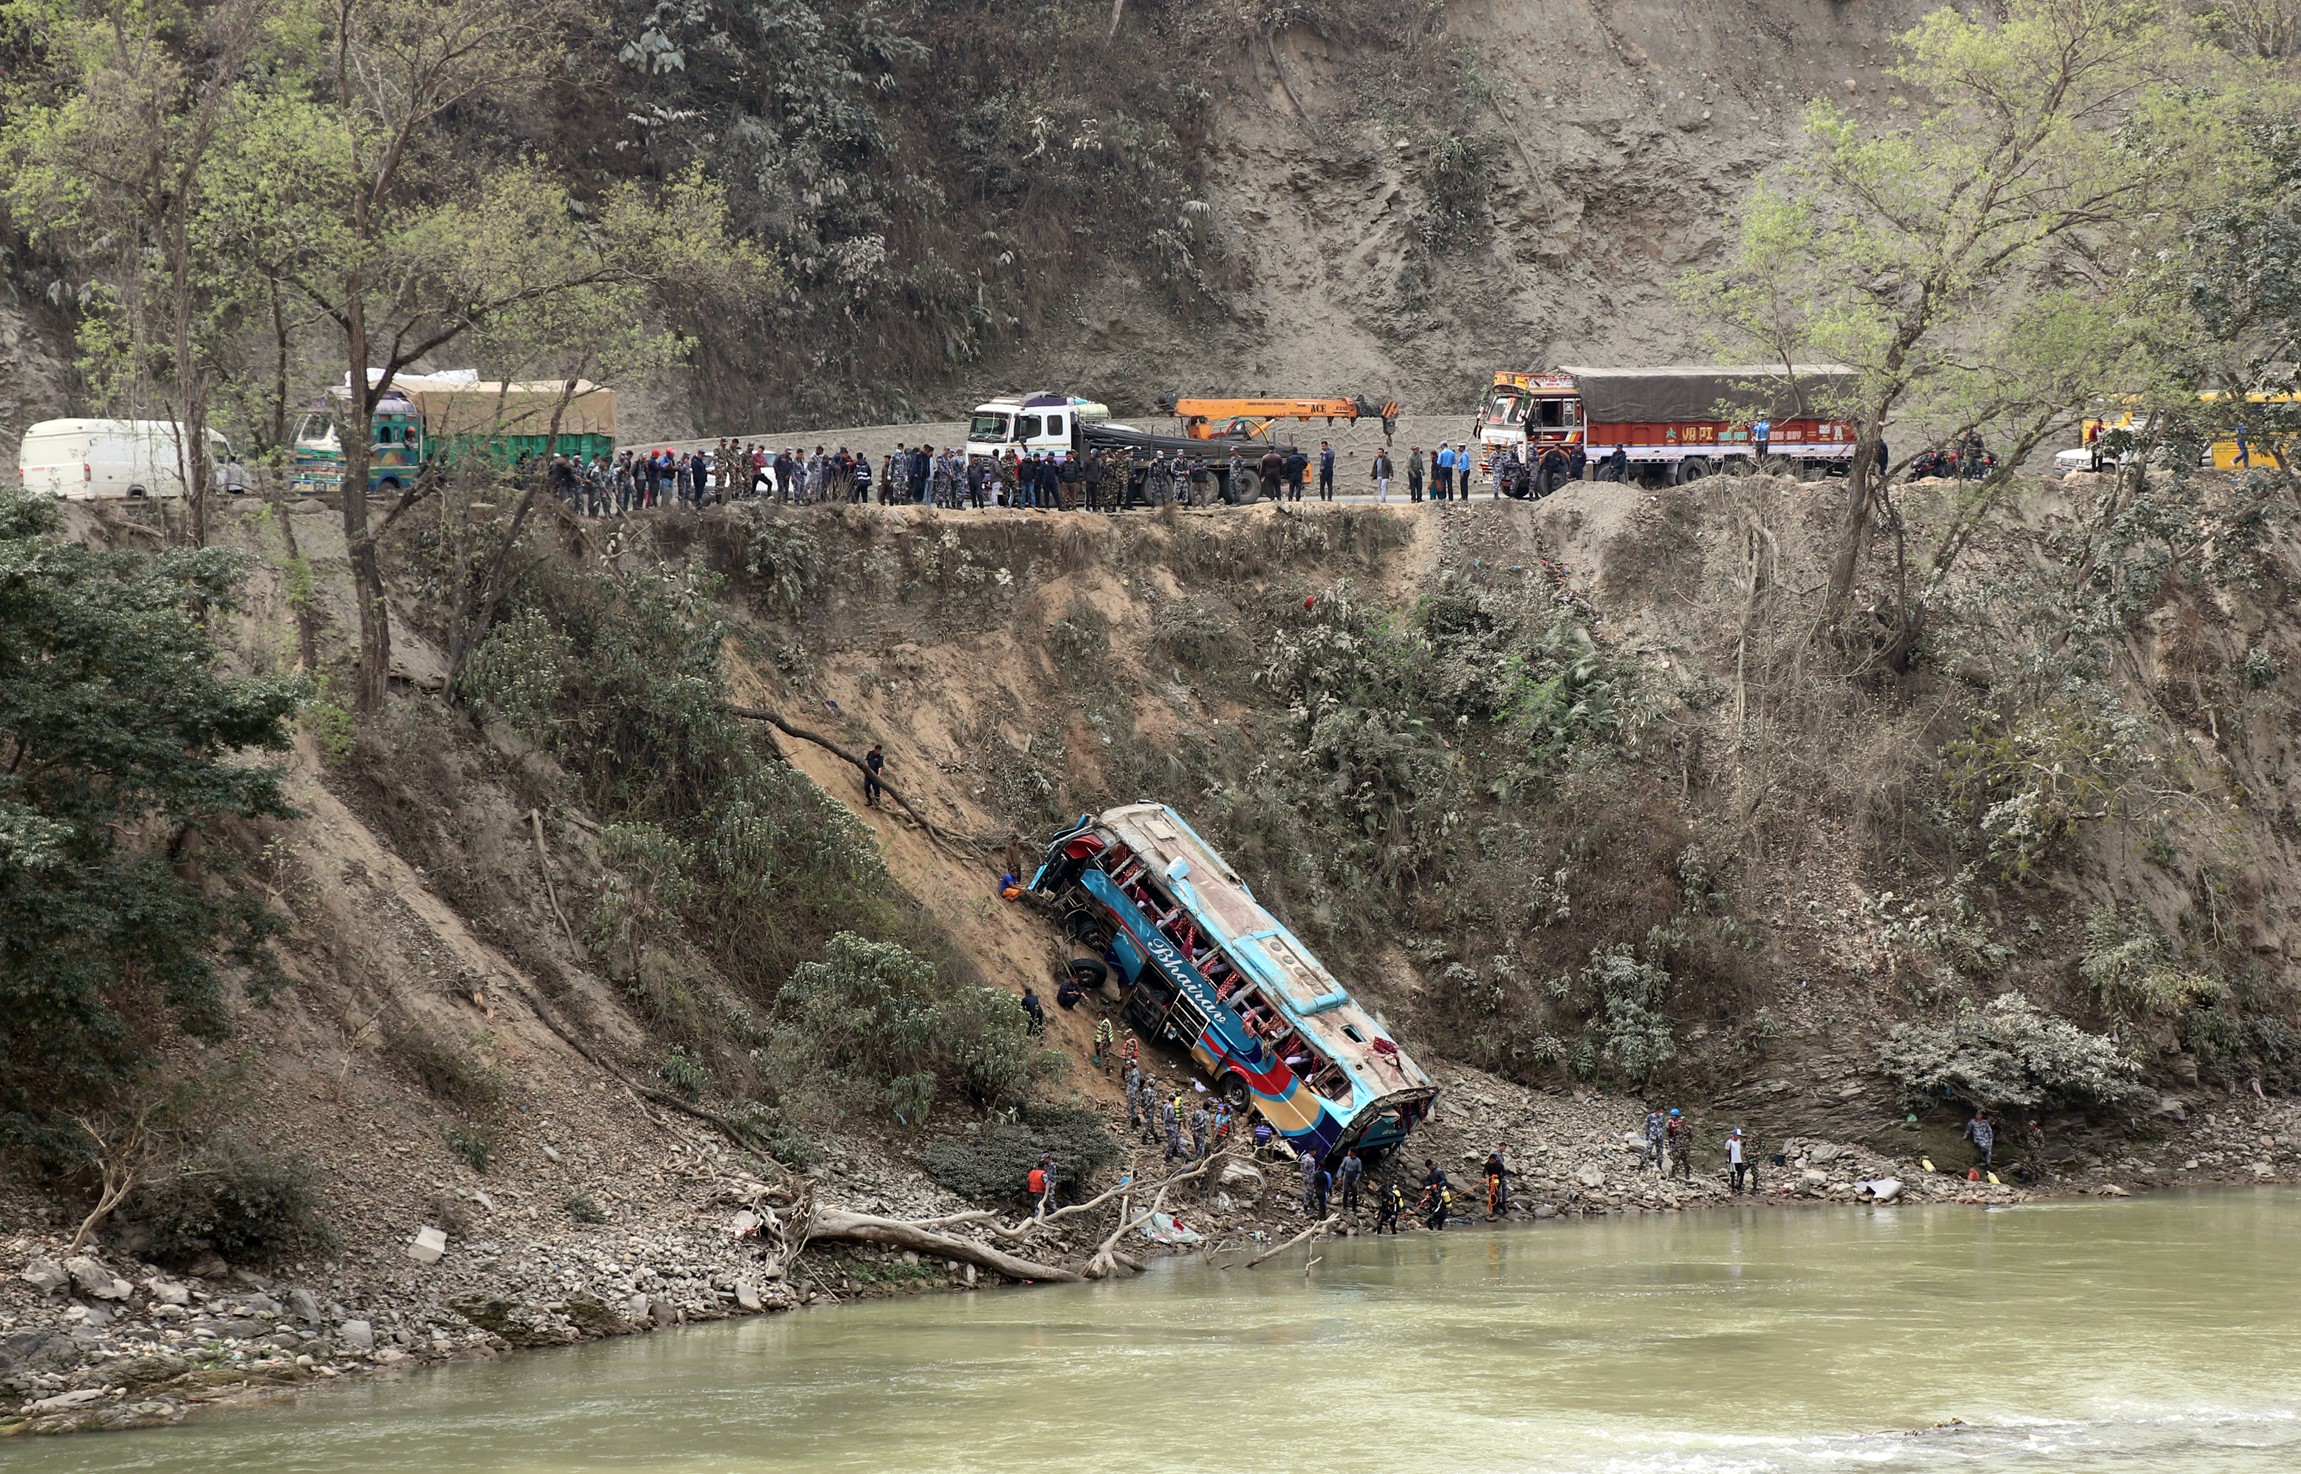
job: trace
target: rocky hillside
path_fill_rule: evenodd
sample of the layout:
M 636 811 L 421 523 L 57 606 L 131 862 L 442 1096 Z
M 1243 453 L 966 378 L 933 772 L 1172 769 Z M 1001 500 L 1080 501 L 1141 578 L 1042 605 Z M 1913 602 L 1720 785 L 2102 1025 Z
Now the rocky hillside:
M 1066 0 L 1028 13 L 979 4 L 828 8 L 780 0 L 745 12 L 618 3 L 579 28 L 566 56 L 575 91 L 623 97 L 629 106 L 486 113 L 467 145 L 483 154 L 528 144 L 566 162 L 592 187 L 699 166 L 734 190 L 735 226 L 776 252 L 791 277 L 789 295 L 739 314 L 705 313 L 693 365 L 657 382 L 627 381 L 626 426 L 643 437 L 931 416 L 1023 382 L 1083 386 L 1138 414 L 1161 392 L 1264 389 L 1395 394 L 1417 409 L 1467 409 L 1491 367 L 1577 359 L 1663 360 L 1703 350 L 1710 326 L 1676 300 L 1682 275 L 1717 258 L 1734 200 L 1786 146 L 1806 98 L 1826 94 L 1869 109 L 1893 101 L 1880 70 L 1889 37 L 1924 8 L 1901 0 L 1664 4 L 1635 0 L 1454 3 L 1411 13 L 1375 3 L 1223 9 L 1140 2 L 1125 8 L 1114 37 L 1102 0 Z M 23 243 L 17 234 L 0 257 L 0 454 L 11 454 L 22 426 L 87 396 L 71 366 L 84 267 Z M 334 375 L 317 336 L 291 355 L 296 403 Z M 269 326 L 248 352 L 270 372 Z

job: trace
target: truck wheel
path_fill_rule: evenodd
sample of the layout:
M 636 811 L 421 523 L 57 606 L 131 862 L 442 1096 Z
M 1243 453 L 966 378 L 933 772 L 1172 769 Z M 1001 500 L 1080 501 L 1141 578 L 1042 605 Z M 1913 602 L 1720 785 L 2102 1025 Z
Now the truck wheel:
M 1683 485 L 1700 479 L 1711 473 L 1710 464 L 1702 457 L 1688 457 L 1678 462 L 1674 468 L 1673 479 L 1674 484 Z

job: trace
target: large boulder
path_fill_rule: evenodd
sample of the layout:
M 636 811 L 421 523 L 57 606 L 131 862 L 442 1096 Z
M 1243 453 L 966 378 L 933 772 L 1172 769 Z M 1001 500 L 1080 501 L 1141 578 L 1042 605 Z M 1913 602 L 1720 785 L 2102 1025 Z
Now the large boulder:
M 346 1320 L 338 1329 L 338 1338 L 346 1347 L 359 1351 L 369 1351 L 375 1347 L 375 1334 L 371 1323 L 364 1319 Z
M 427 1265 L 437 1264 L 444 1255 L 447 1244 L 447 1236 L 443 1230 L 426 1225 L 420 1229 L 409 1242 L 406 1248 L 407 1256 L 418 1264 Z
M 107 1300 L 125 1300 L 133 1290 L 127 1281 L 117 1278 L 99 1262 L 87 1256 L 77 1256 L 65 1261 L 62 1267 L 78 1291 L 91 1298 Z
M 45 1295 L 58 1293 L 71 1284 L 71 1276 L 55 1261 L 42 1258 L 36 1258 L 27 1263 L 19 1276 L 23 1281 L 33 1285 Z

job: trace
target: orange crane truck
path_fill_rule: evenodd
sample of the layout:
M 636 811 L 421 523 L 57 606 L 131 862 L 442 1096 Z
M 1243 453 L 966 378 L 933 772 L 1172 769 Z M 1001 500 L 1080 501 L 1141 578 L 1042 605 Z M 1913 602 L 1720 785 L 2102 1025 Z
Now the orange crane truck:
M 1386 443 L 1393 437 L 1401 408 L 1395 400 L 1376 403 L 1363 396 L 1192 398 L 1176 395 L 1160 400 L 1161 411 L 1177 417 L 1187 438 L 1202 440 L 1236 437 L 1265 438 L 1274 423 L 1281 420 L 1315 420 L 1355 422 L 1362 418 L 1380 418 Z

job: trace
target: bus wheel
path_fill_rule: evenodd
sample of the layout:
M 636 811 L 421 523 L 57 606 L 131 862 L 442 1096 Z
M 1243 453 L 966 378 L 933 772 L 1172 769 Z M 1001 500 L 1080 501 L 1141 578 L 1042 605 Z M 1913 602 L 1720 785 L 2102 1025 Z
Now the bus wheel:
M 1224 1078 L 1221 1085 L 1221 1091 L 1224 1097 L 1236 1111 L 1244 1111 L 1250 1097 L 1249 1087 L 1242 1077 L 1234 1072 L 1230 1072 Z
M 1700 457 L 1688 457 L 1678 462 L 1674 470 L 1673 478 L 1674 484 L 1683 485 L 1697 480 L 1711 473 L 1708 461 Z
M 396 493 L 402 491 L 402 485 L 397 477 L 386 477 L 379 483 L 380 490 Z

